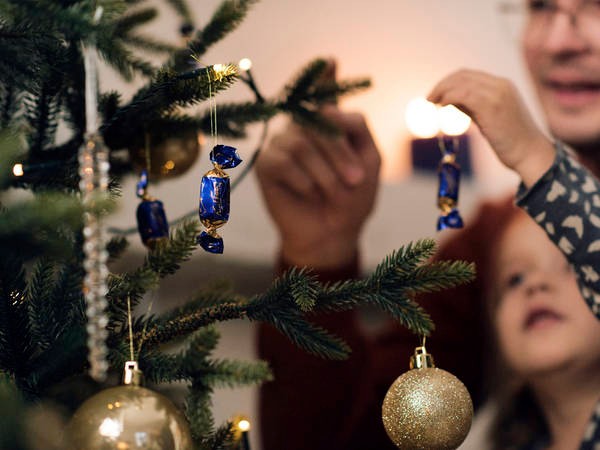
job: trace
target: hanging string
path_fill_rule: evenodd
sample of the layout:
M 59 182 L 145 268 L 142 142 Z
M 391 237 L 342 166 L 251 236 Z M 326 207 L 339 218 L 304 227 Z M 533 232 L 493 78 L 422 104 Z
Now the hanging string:
M 145 135 L 145 159 L 146 169 L 148 173 L 148 177 L 151 172 L 151 165 L 150 144 L 150 135 L 146 130 Z
M 135 361 L 134 349 L 133 338 L 132 315 L 131 310 L 131 306 L 130 297 L 128 294 L 127 299 L 127 305 L 128 319 L 129 337 L 130 357 L 130 361 Z
M 218 144 L 217 112 L 216 98 L 213 95 L 212 90 L 212 86 L 211 71 L 216 73 L 215 66 L 211 66 L 207 68 L 208 88 L 209 111 L 210 123 L 210 130 L 211 136 L 213 140 L 213 147 Z
M 149 321 L 147 320 L 143 327 L 141 336 L 137 352 L 138 357 L 140 356 L 142 347 L 146 337 L 147 329 Z M 146 314 L 146 317 L 149 317 L 153 306 L 154 298 L 151 298 Z

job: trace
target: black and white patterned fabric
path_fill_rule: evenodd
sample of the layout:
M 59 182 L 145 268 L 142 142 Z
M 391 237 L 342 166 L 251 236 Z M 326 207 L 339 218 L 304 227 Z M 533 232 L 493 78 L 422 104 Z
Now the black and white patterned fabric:
M 517 194 L 517 204 L 525 210 L 546 232 L 549 237 L 565 255 L 577 274 L 579 287 L 583 297 L 596 317 L 600 319 L 600 182 L 585 168 L 568 154 L 561 143 L 556 143 L 557 154 L 554 163 L 544 176 L 528 191 L 522 184 Z M 589 422 L 580 450 L 600 450 L 600 401 Z

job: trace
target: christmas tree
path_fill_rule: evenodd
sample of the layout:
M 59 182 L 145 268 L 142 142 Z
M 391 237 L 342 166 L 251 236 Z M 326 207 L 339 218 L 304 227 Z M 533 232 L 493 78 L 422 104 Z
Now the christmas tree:
M 364 304 L 378 307 L 419 335 L 428 335 L 434 324 L 413 299 L 416 294 L 449 287 L 469 280 L 474 268 L 462 262 L 428 262 L 436 247 L 432 240 L 418 241 L 392 253 L 365 279 L 322 285 L 307 269 L 294 269 L 281 276 L 265 293 L 246 298 L 223 287 L 205 287 L 183 306 L 159 316 L 143 315 L 132 317 L 131 310 L 166 276 L 174 274 L 196 249 L 200 223 L 192 218 L 172 226 L 169 238 L 155 242 L 142 265 L 125 273 L 106 273 L 106 310 L 91 311 L 86 302 L 86 278 L 90 272 L 90 240 L 115 261 L 127 248 L 126 238 L 115 235 L 104 241 L 101 235 L 90 237 L 89 217 L 102 219 L 119 200 L 120 181 L 145 167 L 163 174 L 174 168 L 157 159 L 156 150 L 168 136 L 195 140 L 198 133 L 210 133 L 216 125 L 219 136 L 244 137 L 247 124 L 267 121 L 282 112 L 300 123 L 332 134 L 337 131 L 318 114 L 320 105 L 367 86 L 369 81 L 323 82 L 324 60 L 311 61 L 284 89 L 282 97 L 270 100 L 261 94 L 249 72 L 242 73 L 235 65 L 200 65 L 206 51 L 238 26 L 256 0 L 224 0 L 201 29 L 196 29 L 189 7 L 183 0 L 164 0 L 180 15 L 185 45 L 173 46 L 144 35 L 139 29 L 156 18 L 157 11 L 144 0 L 0 0 L 0 249 L 0 404 L 4 411 L 0 436 L 0 448 L 23 449 L 35 448 L 23 435 L 24 423 L 33 405 L 50 400 L 72 413 L 88 395 L 115 384 L 126 362 L 132 359 L 131 341 L 136 343 L 136 358 L 147 382 L 159 390 L 161 385 L 183 381 L 189 386 L 183 409 L 196 449 L 236 448 L 236 438 L 230 423 L 215 425 L 211 413 L 210 397 L 215 386 L 261 383 L 271 377 L 267 363 L 217 360 L 210 356 L 218 341 L 215 323 L 239 318 L 270 323 L 308 352 L 330 359 L 343 359 L 351 351 L 342 340 L 310 322 L 310 314 L 347 310 Z M 99 135 L 106 145 L 110 169 L 106 195 L 86 200 L 81 191 L 83 168 L 79 150 L 90 143 L 86 90 L 86 48 L 96 49 L 102 60 L 120 73 L 123 78 L 144 77 L 145 85 L 128 101 L 123 101 L 119 92 L 101 92 L 98 97 Z M 236 82 L 247 84 L 253 99 L 220 106 L 212 122 L 210 107 L 203 113 L 190 113 L 189 106 L 201 104 Z M 93 358 L 108 362 L 108 381 L 95 381 L 88 377 L 90 350 Z M 90 341 L 92 317 L 100 318 L 99 333 Z M 157 54 L 162 62 L 158 67 L 140 55 Z M 56 140 L 59 126 L 69 130 L 68 139 Z M 239 183 L 246 171 L 232 185 Z

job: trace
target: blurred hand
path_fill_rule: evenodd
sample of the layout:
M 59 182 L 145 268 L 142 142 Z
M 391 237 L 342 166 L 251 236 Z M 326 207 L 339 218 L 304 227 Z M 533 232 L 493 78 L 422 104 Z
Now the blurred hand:
M 342 131 L 338 136 L 326 136 L 315 130 L 290 124 L 284 132 L 273 137 L 258 158 L 256 165 L 256 172 L 267 207 L 274 220 L 280 234 L 282 255 L 287 262 L 299 266 L 308 266 L 318 269 L 334 269 L 351 262 L 357 256 L 359 235 L 366 220 L 373 208 L 379 179 L 380 156 L 364 118 L 361 114 L 343 112 L 334 105 L 328 105 L 320 112 Z
M 549 169 L 553 162 L 555 153 L 554 147 L 551 142 L 539 129 L 534 122 L 515 86 L 508 80 L 482 72 L 471 70 L 459 70 L 440 81 L 429 94 L 428 100 L 442 105 L 453 104 L 471 117 L 490 144 L 503 164 L 517 172 L 521 177 L 526 186 L 530 187 Z

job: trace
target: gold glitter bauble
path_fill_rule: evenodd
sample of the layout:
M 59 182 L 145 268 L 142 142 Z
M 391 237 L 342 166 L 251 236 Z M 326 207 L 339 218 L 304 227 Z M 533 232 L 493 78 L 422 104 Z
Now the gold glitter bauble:
M 434 367 L 410 370 L 397 378 L 388 391 L 383 402 L 382 415 L 384 425 L 389 437 L 400 449 L 423 450 L 449 450 L 457 448 L 465 439 L 470 429 L 473 413 L 473 405 L 467 389 L 460 380 L 448 372 Z
M 67 450 L 189 450 L 193 448 L 188 424 L 182 413 L 164 396 L 148 389 L 138 386 L 126 385 L 104 390 L 84 402 L 72 418 L 66 430 Z
M 150 166 L 149 174 L 153 180 L 172 178 L 179 176 L 188 171 L 195 163 L 200 153 L 203 136 L 193 131 L 188 131 L 175 136 L 170 136 L 162 138 L 150 136 L 149 147 Z M 140 170 L 148 166 L 146 159 L 146 151 L 144 147 L 130 150 L 130 157 L 135 169 Z

